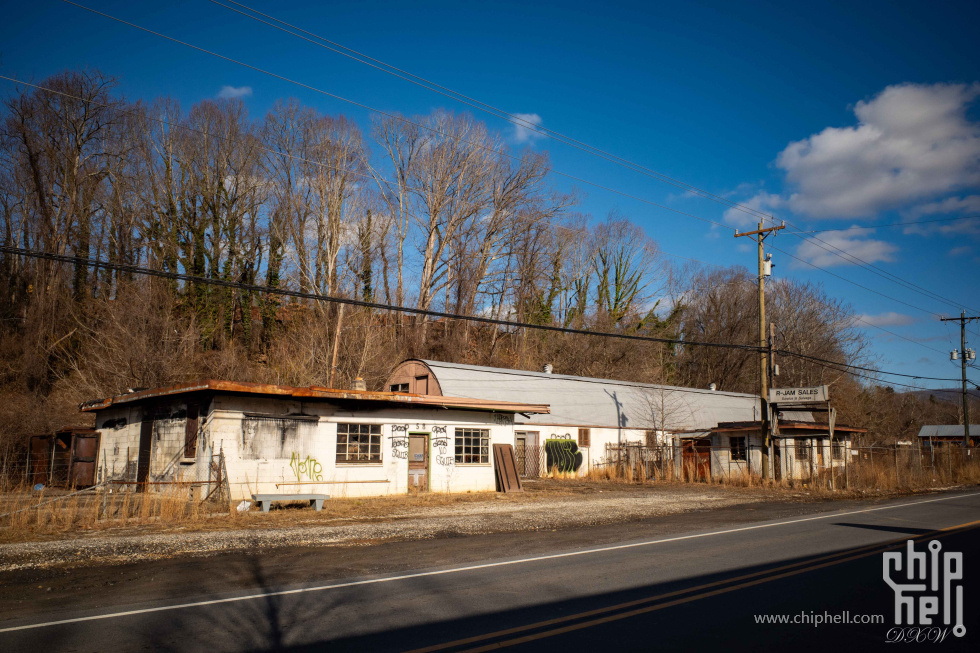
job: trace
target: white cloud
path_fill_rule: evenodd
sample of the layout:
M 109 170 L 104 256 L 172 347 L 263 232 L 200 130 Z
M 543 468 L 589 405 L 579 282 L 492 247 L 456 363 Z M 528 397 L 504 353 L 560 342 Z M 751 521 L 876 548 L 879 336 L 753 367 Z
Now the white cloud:
M 253 92 L 251 86 L 232 87 L 234 86 L 224 85 L 221 89 L 217 96 L 218 98 L 225 99 L 234 99 L 251 96 Z
M 915 219 L 942 219 L 935 217 L 961 213 L 970 214 L 980 214 L 980 196 L 971 195 L 964 197 L 951 197 L 944 200 L 919 205 L 903 212 L 903 217 Z M 909 225 L 903 227 L 903 234 L 911 234 L 928 235 L 937 234 L 945 236 L 956 235 L 971 235 L 980 236 L 980 218 L 975 218 L 970 219 Z
M 854 109 L 859 124 L 845 128 L 830 127 L 803 140 L 791 143 L 779 154 L 775 164 L 786 172 L 787 180 L 794 188 L 787 200 L 788 207 L 797 213 L 822 218 L 869 216 L 880 211 L 899 208 L 916 202 L 927 201 L 958 189 L 980 185 L 980 124 L 967 120 L 966 109 L 980 94 L 980 83 L 969 84 L 899 85 L 887 87 L 871 100 L 858 102 Z
M 875 229 L 854 227 L 844 230 L 831 231 L 820 234 L 819 241 L 811 239 L 799 244 L 796 255 L 817 267 L 827 267 L 893 261 L 898 247 L 885 241 L 869 238 Z M 855 257 L 862 261 L 849 261 L 848 255 Z M 801 263 L 793 263 L 792 267 L 802 267 Z
M 903 326 L 913 324 L 916 320 L 911 316 L 894 312 L 887 312 L 876 315 L 868 314 L 858 315 L 859 321 L 858 326 L 866 325 L 883 327 L 892 326 Z
M 767 213 L 777 210 L 785 205 L 785 201 L 780 196 L 761 191 L 745 202 L 739 202 L 740 206 Z M 738 208 L 730 208 L 725 210 L 723 217 L 727 223 L 742 227 L 757 225 L 760 220 L 759 216 Z
M 957 257 L 967 255 L 972 252 L 972 247 L 968 246 L 962 246 L 958 247 L 955 247 L 950 250 L 948 254 L 951 257 Z
M 519 121 L 514 126 L 513 140 L 517 143 L 525 143 L 534 141 L 544 137 L 544 134 L 532 130 L 531 127 L 541 127 L 543 120 L 538 114 L 518 113 L 513 116 Z

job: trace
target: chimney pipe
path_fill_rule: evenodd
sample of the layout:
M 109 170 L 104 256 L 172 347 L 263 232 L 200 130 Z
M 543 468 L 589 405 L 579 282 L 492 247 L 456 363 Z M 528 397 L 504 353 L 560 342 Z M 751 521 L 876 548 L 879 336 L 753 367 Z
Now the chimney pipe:
M 366 391 L 366 384 L 365 380 L 361 377 L 356 377 L 354 381 L 353 390 Z
M 543 366 L 543 372 L 547 374 L 549 374 L 553 373 L 553 365 L 550 363 L 548 363 Z
M 710 383 L 708 389 L 713 392 L 717 390 L 717 386 L 716 383 Z

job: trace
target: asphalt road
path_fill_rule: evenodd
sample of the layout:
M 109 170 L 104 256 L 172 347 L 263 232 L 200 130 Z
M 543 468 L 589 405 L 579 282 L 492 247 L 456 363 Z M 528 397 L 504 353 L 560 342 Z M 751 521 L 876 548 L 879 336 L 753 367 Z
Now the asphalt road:
M 551 547 L 544 537 L 511 537 L 506 552 L 475 537 L 415 544 L 418 565 L 401 564 L 395 573 L 360 576 L 337 569 L 338 550 L 311 550 L 288 557 L 293 575 L 270 575 L 260 552 L 242 559 L 252 582 L 233 591 L 217 591 L 207 583 L 208 565 L 231 564 L 222 558 L 199 562 L 185 573 L 198 575 L 200 591 L 195 594 L 185 584 L 173 599 L 163 597 L 93 608 L 91 595 L 66 599 L 54 610 L 28 602 L 0 619 L 0 651 L 50 651 L 437 650 L 489 650 L 499 648 L 542 651 L 657 650 L 865 650 L 934 647 L 944 650 L 980 651 L 980 491 L 868 503 L 822 506 L 823 511 L 760 521 L 749 514 L 710 528 L 684 530 L 685 519 L 675 520 L 673 529 L 652 524 L 645 528 L 595 531 L 597 545 L 580 546 L 590 531 L 583 530 L 570 548 L 568 535 L 555 534 Z M 894 593 L 882 579 L 883 551 L 903 551 L 911 537 L 918 552 L 936 539 L 944 552 L 963 552 L 963 584 L 963 638 L 937 620 L 946 633 L 943 643 L 886 643 L 894 631 Z M 464 562 L 440 568 L 425 547 L 454 547 L 466 552 Z M 879 618 L 880 623 L 812 623 L 836 616 Z M 760 624 L 758 615 L 784 615 L 805 623 Z M 364 546 L 361 556 L 384 556 L 390 549 Z M 313 582 L 294 582 L 296 569 L 305 567 Z M 472 549 L 487 543 L 486 556 Z M 331 568 L 326 581 L 319 568 Z

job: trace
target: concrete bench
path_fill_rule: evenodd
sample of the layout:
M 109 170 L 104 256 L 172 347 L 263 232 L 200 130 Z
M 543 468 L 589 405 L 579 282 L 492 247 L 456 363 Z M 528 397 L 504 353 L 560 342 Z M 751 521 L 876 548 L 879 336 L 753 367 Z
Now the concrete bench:
M 284 502 L 293 501 L 309 501 L 311 506 L 318 511 L 322 510 L 323 500 L 330 499 L 330 495 L 320 494 L 297 494 L 275 493 L 267 493 L 263 494 L 252 494 L 253 501 L 261 508 L 262 512 L 268 512 L 272 503 L 278 501 Z

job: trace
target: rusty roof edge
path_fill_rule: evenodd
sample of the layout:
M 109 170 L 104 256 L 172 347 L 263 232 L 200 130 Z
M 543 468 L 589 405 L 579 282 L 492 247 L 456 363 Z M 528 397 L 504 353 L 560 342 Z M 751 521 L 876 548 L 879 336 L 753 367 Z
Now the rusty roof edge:
M 205 381 L 195 382 L 139 391 L 81 403 L 78 410 L 85 412 L 104 409 L 117 404 L 130 403 L 141 400 L 210 390 L 217 391 L 292 397 L 299 399 L 331 399 L 373 401 L 462 409 L 535 414 L 550 414 L 550 407 L 546 404 L 528 404 L 490 400 L 359 390 L 332 389 L 318 386 L 298 387 L 210 379 Z

